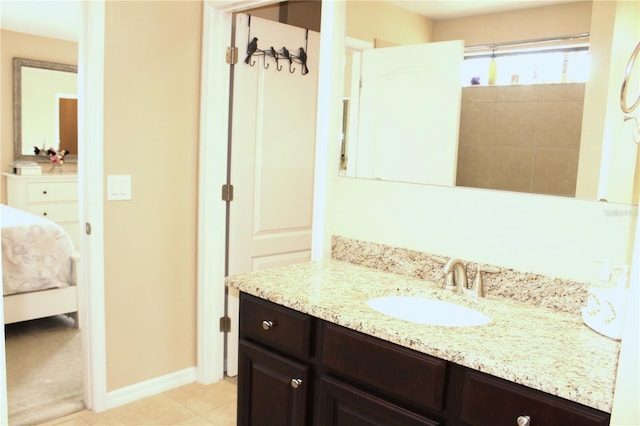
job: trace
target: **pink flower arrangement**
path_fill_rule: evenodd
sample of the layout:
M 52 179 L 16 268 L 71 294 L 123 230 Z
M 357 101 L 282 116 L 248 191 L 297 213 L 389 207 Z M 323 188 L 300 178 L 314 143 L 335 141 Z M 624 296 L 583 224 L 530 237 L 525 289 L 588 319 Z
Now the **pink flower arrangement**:
M 50 160 L 53 165 L 60 165 L 64 164 L 64 159 L 68 152 L 67 150 L 57 150 L 51 147 L 45 151 L 43 146 L 42 150 L 38 147 L 34 145 L 34 153 L 37 155 L 48 155 Z

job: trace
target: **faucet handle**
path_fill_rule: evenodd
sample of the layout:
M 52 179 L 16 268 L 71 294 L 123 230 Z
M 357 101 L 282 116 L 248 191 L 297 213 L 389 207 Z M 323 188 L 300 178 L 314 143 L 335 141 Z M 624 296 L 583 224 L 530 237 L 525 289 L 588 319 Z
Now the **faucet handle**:
M 476 297 L 484 297 L 485 295 L 484 286 L 484 282 L 482 278 L 482 272 L 493 273 L 497 273 L 501 271 L 500 268 L 488 266 L 484 267 L 479 263 L 477 265 L 477 270 L 475 278 L 471 289 L 470 290 L 472 295 Z
M 448 259 L 444 258 L 445 257 L 435 256 L 431 256 L 431 260 L 432 260 L 437 263 L 445 265 L 448 261 Z
M 478 270 L 483 272 L 492 273 L 497 273 L 501 272 L 501 268 L 490 266 L 481 266 L 480 262 L 479 264 L 478 262 Z
M 436 263 L 442 264 L 443 265 L 447 263 L 448 259 L 438 256 L 431 256 L 431 260 Z M 453 286 L 452 277 L 447 276 L 447 277 L 444 282 L 441 286 L 441 288 L 452 288 Z

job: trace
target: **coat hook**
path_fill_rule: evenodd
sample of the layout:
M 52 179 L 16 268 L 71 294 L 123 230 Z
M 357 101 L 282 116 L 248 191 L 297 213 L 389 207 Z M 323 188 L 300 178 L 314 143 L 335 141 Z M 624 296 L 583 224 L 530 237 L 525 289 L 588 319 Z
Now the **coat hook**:
M 278 55 L 273 46 L 271 46 L 270 51 L 271 55 L 275 58 L 276 64 L 276 68 L 279 72 L 280 71 L 282 70 L 282 66 L 279 65 L 279 59 Z
M 292 68 L 293 60 L 288 49 L 287 48 L 283 46 L 282 50 L 282 54 L 289 62 L 289 71 L 290 73 L 294 73 L 295 72 L 295 68 Z
M 266 51 L 261 51 L 262 56 L 263 60 L 263 65 L 264 69 L 268 69 L 270 65 L 267 61 L 266 58 L 267 54 Z

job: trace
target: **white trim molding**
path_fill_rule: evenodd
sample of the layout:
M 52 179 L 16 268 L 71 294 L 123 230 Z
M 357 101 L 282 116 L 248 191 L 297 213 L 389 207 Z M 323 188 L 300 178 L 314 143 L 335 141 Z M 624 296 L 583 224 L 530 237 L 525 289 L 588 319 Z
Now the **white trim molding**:
M 106 388 L 106 351 L 104 279 L 104 233 L 103 188 L 104 70 L 105 18 L 105 0 L 97 0 L 82 3 L 81 32 L 79 36 L 78 81 L 79 142 L 79 197 L 81 232 L 80 251 L 82 255 L 79 265 L 79 281 L 86 284 L 79 286 L 79 307 L 80 329 L 87 331 L 82 333 L 85 407 L 99 413 L 105 409 Z M 85 232 L 85 224 L 90 224 L 91 236 Z
M 109 392 L 106 399 L 106 409 L 110 409 L 173 389 L 195 382 L 196 378 L 196 368 L 192 367 L 132 385 Z
M 223 1 L 207 0 L 203 6 L 203 24 L 199 152 L 198 203 L 198 266 L 197 289 L 198 299 L 197 330 L 197 382 L 204 384 L 214 383 L 224 377 L 224 334 L 219 329 L 219 320 L 225 313 L 225 295 L 226 223 L 226 204 L 220 198 L 221 186 L 226 183 L 227 170 L 230 67 L 223 59 L 231 42 L 232 22 L 232 13 L 277 2 L 272 0 L 249 0 Z

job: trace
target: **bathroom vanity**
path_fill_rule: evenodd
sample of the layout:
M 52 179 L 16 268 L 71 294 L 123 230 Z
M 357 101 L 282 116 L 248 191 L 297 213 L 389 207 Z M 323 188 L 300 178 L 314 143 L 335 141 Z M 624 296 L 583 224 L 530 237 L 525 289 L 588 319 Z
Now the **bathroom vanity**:
M 327 425 L 569 425 L 608 425 L 619 344 L 590 330 L 574 315 L 495 298 L 471 299 L 442 291 L 435 283 L 332 260 L 296 265 L 227 278 L 227 285 L 241 290 L 238 398 L 238 424 Z M 479 310 L 491 318 L 490 324 L 473 327 L 440 327 L 402 321 L 379 313 L 367 306 L 366 300 L 388 295 L 410 295 L 451 301 Z

